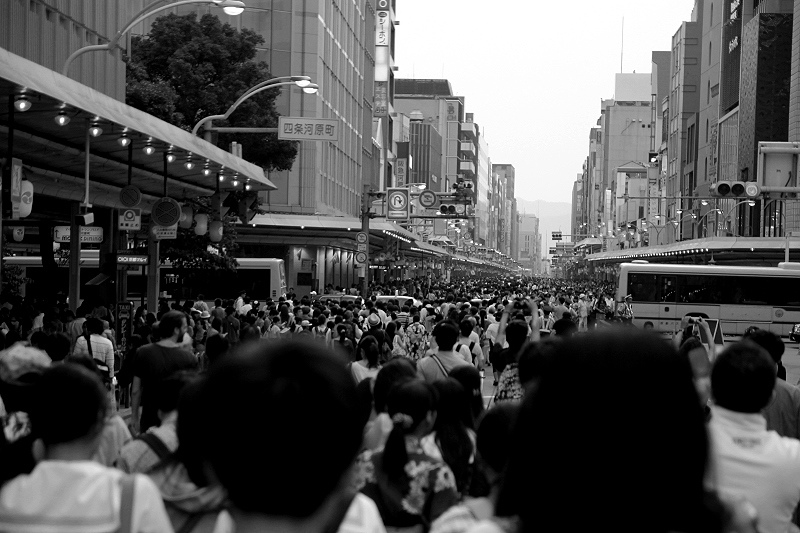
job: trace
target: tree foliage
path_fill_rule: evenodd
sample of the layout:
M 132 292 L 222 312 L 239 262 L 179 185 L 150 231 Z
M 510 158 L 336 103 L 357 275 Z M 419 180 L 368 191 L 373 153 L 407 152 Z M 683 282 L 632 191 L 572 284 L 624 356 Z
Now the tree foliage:
M 264 42 L 263 38 L 252 30 L 244 29 L 239 31 L 228 24 L 222 24 L 218 17 L 208 14 L 198 18 L 196 13 L 181 16 L 170 14 L 155 20 L 148 36 L 133 38 L 131 52 L 127 65 L 127 103 L 186 130 L 191 130 L 199 120 L 209 115 L 222 114 L 249 88 L 272 77 L 266 63 L 255 59 L 258 45 Z M 279 140 L 272 134 L 220 134 L 216 142 L 223 148 L 233 141 L 241 143 L 245 158 L 269 171 L 290 170 L 297 152 L 297 143 Z M 274 104 L 278 89 L 262 92 L 242 103 L 227 121 L 216 121 L 216 126 L 259 127 L 276 127 L 279 120 Z

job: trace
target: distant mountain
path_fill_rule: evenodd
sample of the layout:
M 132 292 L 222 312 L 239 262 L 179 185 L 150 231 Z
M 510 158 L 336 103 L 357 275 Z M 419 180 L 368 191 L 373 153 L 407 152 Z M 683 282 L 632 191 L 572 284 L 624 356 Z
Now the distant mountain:
M 517 198 L 518 211 L 522 213 L 536 215 L 540 221 L 540 232 L 542 236 L 542 242 L 545 254 L 549 248 L 555 244 L 550 239 L 552 231 L 560 231 L 567 236 L 571 231 L 571 203 L 567 202 L 551 202 L 540 200 L 531 201 Z M 565 237 L 564 241 L 571 241 L 571 238 Z

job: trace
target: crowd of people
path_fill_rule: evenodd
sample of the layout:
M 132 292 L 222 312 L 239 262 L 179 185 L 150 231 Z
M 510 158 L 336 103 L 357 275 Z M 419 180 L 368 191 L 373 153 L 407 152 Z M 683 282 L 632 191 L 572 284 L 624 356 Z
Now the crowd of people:
M 83 305 L 76 316 L 54 308 L 12 331 L 14 309 L 0 309 L 0 329 L 9 329 L 0 359 L 0 532 L 346 532 L 517 533 L 606 529 L 617 531 L 778 533 L 795 530 L 800 489 L 800 390 L 785 381 L 782 339 L 758 327 L 717 353 L 704 320 L 688 316 L 673 341 L 629 325 L 633 311 L 626 299 L 615 301 L 613 286 L 548 279 L 498 278 L 425 285 L 410 279 L 372 287 L 370 297 L 341 300 L 334 293 L 256 302 L 245 293 L 228 301 L 161 302 L 156 312 L 135 311 L 132 337 L 119 348 L 112 330 L 114 315 L 102 305 Z M 130 402 L 128 421 L 117 410 Z

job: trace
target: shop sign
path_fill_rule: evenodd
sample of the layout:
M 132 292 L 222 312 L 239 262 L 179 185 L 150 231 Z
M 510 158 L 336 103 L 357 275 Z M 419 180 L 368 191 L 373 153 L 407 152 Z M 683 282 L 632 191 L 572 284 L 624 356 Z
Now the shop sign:
M 102 243 L 104 236 L 102 227 L 86 226 L 80 226 L 80 243 Z M 55 226 L 53 232 L 53 241 L 60 243 L 66 243 L 70 242 L 70 226 Z

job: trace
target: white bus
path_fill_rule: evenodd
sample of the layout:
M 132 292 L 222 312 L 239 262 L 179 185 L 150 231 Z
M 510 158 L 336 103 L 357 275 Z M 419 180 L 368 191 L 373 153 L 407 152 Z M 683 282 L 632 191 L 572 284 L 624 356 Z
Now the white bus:
M 617 295 L 617 305 L 631 294 L 635 325 L 641 327 L 647 322 L 651 322 L 656 330 L 665 333 L 673 333 L 679 329 L 682 318 L 688 314 L 717 320 L 723 333 L 727 335 L 742 335 L 750 325 L 769 330 L 783 337 L 789 337 L 793 325 L 800 322 L 800 263 L 782 263 L 777 267 L 668 264 L 650 264 L 643 260 L 620 265 Z
M 243 289 L 253 299 L 262 302 L 269 298 L 276 300 L 287 293 L 286 278 L 284 260 L 275 258 L 237 258 L 238 266 L 236 272 L 224 272 L 199 269 L 180 272 L 171 268 L 168 263 L 160 266 L 160 292 L 170 299 L 194 299 L 200 294 L 204 295 L 204 300 L 212 302 L 217 298 L 224 299 L 235 299 Z M 12 256 L 3 259 L 4 265 L 20 267 L 22 275 L 29 280 L 22 288 L 22 295 L 36 296 L 44 273 L 40 256 Z M 85 298 L 83 294 L 86 283 L 100 273 L 98 250 L 82 250 L 81 255 L 81 270 L 80 277 L 81 299 Z M 128 299 L 133 301 L 144 299 L 146 294 L 146 267 L 128 266 Z M 66 293 L 68 285 L 68 264 L 60 260 L 56 285 L 62 287 Z

